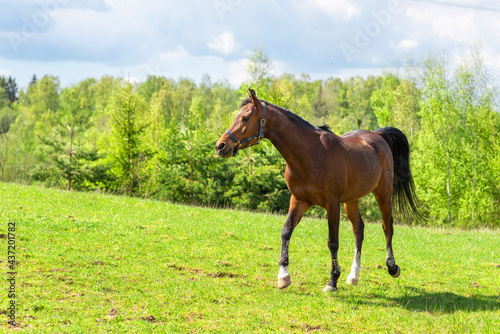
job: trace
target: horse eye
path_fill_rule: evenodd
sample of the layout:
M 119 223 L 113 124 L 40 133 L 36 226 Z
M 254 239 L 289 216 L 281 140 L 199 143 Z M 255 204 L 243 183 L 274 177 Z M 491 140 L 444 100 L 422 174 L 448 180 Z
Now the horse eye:
M 247 117 L 243 117 L 243 121 L 246 122 L 250 119 Z

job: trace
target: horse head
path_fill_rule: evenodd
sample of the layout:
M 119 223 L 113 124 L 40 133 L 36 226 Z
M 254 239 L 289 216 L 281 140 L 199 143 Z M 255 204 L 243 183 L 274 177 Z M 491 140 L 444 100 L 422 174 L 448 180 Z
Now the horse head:
M 243 101 L 241 108 L 230 127 L 225 131 L 216 143 L 216 153 L 225 158 L 236 155 L 239 149 L 242 149 L 259 143 L 264 136 L 265 117 L 266 105 L 257 98 L 254 90 L 249 89 L 249 98 Z

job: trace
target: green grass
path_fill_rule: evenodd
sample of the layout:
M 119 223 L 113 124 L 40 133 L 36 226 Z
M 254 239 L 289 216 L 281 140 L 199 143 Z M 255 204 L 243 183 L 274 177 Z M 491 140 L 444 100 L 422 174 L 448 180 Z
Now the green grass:
M 366 224 L 359 286 L 346 286 L 345 281 L 351 265 L 354 243 L 350 223 L 341 222 L 339 261 L 343 269 L 338 292 L 325 294 L 321 290 L 329 279 L 329 253 L 326 243 L 327 225 L 324 220 L 305 218 L 292 236 L 290 251 L 292 285 L 284 291 L 276 289 L 281 227 L 285 220 L 283 216 L 183 206 L 148 200 L 53 190 L 0 183 L 0 233 L 6 234 L 8 222 L 16 222 L 17 319 L 21 327 L 18 332 L 49 333 L 244 332 L 276 332 L 457 333 L 492 333 L 500 331 L 500 230 L 463 231 L 396 226 L 394 244 L 396 260 L 403 270 L 399 279 L 390 278 L 385 267 L 385 240 L 380 224 Z M 7 308 L 7 238 L 1 238 L 2 287 L 0 299 L 2 309 Z M 6 314 L 1 314 L 0 332 L 10 331 Z

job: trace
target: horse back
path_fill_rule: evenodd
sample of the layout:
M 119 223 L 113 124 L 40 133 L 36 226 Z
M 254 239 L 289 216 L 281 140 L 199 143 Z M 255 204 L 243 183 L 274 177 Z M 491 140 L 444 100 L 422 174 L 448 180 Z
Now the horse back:
M 366 130 L 357 130 L 343 134 L 340 139 L 345 150 L 343 151 L 344 159 L 349 162 L 348 168 L 354 171 L 366 170 L 381 171 L 381 169 L 391 168 L 392 164 L 392 153 L 390 148 L 385 140 L 381 136 L 374 132 Z

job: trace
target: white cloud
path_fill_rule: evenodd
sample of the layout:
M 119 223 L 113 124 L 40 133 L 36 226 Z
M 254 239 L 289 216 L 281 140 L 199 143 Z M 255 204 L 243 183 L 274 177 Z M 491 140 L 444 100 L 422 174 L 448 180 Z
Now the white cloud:
M 474 22 L 474 13 L 468 13 L 454 17 L 444 16 L 440 17 L 432 23 L 433 31 L 439 36 L 444 37 L 448 37 L 458 41 L 467 42 L 474 38 L 478 33 L 476 22 Z
M 159 54 L 159 58 L 165 61 L 169 61 L 176 60 L 188 57 L 189 53 L 186 51 L 182 45 L 179 45 L 175 47 L 173 51 L 168 51 L 164 53 Z
M 23 34 L 23 30 L 28 30 L 24 17 L 31 21 L 40 8 L 40 0 L 25 0 L 7 1 L 0 0 L 0 75 L 13 75 L 21 86 L 27 86 L 34 72 L 40 77 L 47 73 L 60 76 L 62 85 L 74 84 L 90 76 L 98 78 L 105 74 L 144 80 L 148 74 L 162 75 L 175 79 L 185 76 L 199 81 L 204 73 L 210 75 L 213 81 L 227 78 L 234 88 L 245 79 L 247 59 L 256 45 L 263 44 L 265 53 L 273 60 L 275 75 L 308 73 L 313 78 L 344 77 L 381 73 L 377 69 L 390 63 L 393 58 L 411 52 L 417 59 L 430 51 L 446 51 L 451 58 L 466 52 L 469 43 L 479 38 L 484 42 L 485 62 L 491 70 L 500 71 L 500 45 L 497 37 L 500 26 L 497 13 L 445 6 L 423 2 L 398 0 L 382 2 L 355 0 L 328 0 L 258 1 L 252 2 L 223 0 L 229 7 L 223 18 L 218 15 L 211 1 L 194 0 L 187 2 L 171 0 L 138 2 L 134 0 L 84 0 L 56 1 L 62 5 L 57 11 L 50 12 L 50 21 L 14 53 L 7 34 Z M 362 34 L 368 45 L 362 47 L 352 63 L 348 64 L 339 47 L 340 42 L 351 43 L 361 40 Z M 373 15 L 390 9 L 389 3 L 400 3 L 401 10 L 390 17 L 388 24 L 382 23 Z M 381 32 L 368 36 L 365 30 L 379 22 Z M 473 0 L 460 0 L 468 3 Z
M 238 46 L 235 40 L 234 35 L 232 32 L 226 31 L 219 36 L 215 37 L 212 41 L 207 43 L 208 47 L 212 50 L 219 52 L 225 55 L 227 55 L 233 53 L 238 47 Z
M 400 49 L 407 50 L 414 48 L 419 44 L 414 40 L 406 38 L 406 39 L 401 40 L 396 46 L 396 48 Z
M 340 0 L 306 0 L 304 3 L 296 4 L 300 7 L 307 10 L 318 10 L 330 16 L 335 19 L 341 20 L 345 20 L 350 18 L 361 13 L 361 8 L 352 4 L 352 1 Z
M 182 77 L 187 77 L 199 81 L 203 74 L 208 74 L 215 80 L 227 79 L 232 87 L 238 87 L 246 78 L 246 73 L 248 58 L 243 58 L 232 61 L 226 60 L 224 58 L 207 55 L 194 55 L 186 51 L 184 47 L 179 45 L 174 50 L 154 56 L 147 63 L 137 68 L 131 73 L 137 73 L 142 72 L 142 75 L 134 74 L 144 78 L 148 75 L 153 75 L 169 77 L 175 79 Z
M 441 37 L 447 37 L 453 40 L 463 42 L 470 42 L 474 37 L 478 35 L 478 25 L 487 23 L 479 20 L 474 11 L 465 11 L 462 9 L 451 8 L 446 7 L 445 10 L 436 10 L 436 7 L 417 7 L 413 6 L 408 8 L 406 14 L 424 27 L 428 27 L 430 25 L 432 27 L 432 31 L 425 31 L 428 36 Z

